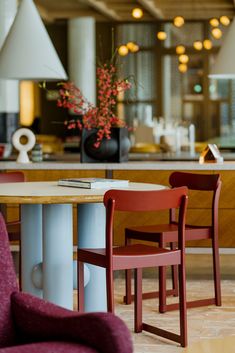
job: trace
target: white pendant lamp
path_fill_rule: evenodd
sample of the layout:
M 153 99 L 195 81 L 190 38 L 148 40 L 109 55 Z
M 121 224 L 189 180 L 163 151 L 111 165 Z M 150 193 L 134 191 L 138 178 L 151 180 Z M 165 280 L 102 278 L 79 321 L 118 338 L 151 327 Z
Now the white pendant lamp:
M 234 60 L 235 54 L 235 20 L 233 20 L 224 38 L 222 45 L 216 58 L 215 64 L 212 67 L 209 77 L 217 79 L 235 79 L 235 58 Z
M 63 80 L 67 79 L 67 75 L 63 67 L 54 47 L 37 10 L 32 0 L 22 0 L 12 26 L 0 51 L 0 79 L 33 80 L 41 81 L 44 80 Z

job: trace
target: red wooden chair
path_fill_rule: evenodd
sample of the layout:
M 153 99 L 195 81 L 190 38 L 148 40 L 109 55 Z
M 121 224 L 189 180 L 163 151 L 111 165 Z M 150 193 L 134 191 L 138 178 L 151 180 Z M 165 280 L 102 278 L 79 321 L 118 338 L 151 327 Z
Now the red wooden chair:
M 19 220 L 6 222 L 6 224 L 8 235 L 10 241 L 18 241 L 20 245 L 20 218 Z M 25 177 L 23 173 L 21 172 L 2 172 L 4 173 L 0 173 L 0 183 L 8 183 L 13 182 L 11 183 L 19 182 L 23 182 L 25 181 Z M 6 221 L 6 210 L 4 206 L 5 205 L 1 205 L 1 211 L 4 216 L 4 217 Z M 19 262 L 19 280 L 21 284 L 21 273 L 20 275 L 21 269 L 21 259 Z M 21 253 L 19 253 L 20 257 L 18 258 L 21 258 Z
M 220 306 L 221 304 L 221 290 L 220 275 L 219 256 L 218 233 L 218 206 L 221 187 L 221 182 L 219 174 L 198 174 L 178 172 L 174 172 L 170 175 L 169 182 L 172 187 L 187 186 L 189 190 L 196 190 L 202 192 L 201 198 L 210 195 L 205 195 L 204 191 L 208 191 L 212 193 L 212 203 L 210 211 L 211 215 L 211 224 L 207 226 L 201 225 L 190 225 L 186 223 L 186 241 L 204 239 L 211 239 L 213 255 L 214 293 L 214 298 L 195 300 L 187 303 L 187 307 L 192 307 L 205 306 L 213 304 Z M 177 228 L 176 215 L 174 210 L 171 210 L 169 224 L 159 225 L 149 225 L 130 228 L 126 228 L 125 234 L 126 240 L 126 244 L 130 244 L 132 239 L 149 241 L 158 243 L 159 247 L 165 247 L 169 242 L 172 249 L 174 248 L 177 241 Z M 177 269 L 175 265 L 173 268 L 173 291 L 171 290 L 166 291 L 166 268 L 162 268 L 159 272 L 159 286 L 164 287 L 164 292 L 171 294 L 177 294 Z M 133 296 L 131 294 L 131 269 L 126 272 L 126 295 L 123 300 L 128 304 L 130 304 Z M 159 311 L 164 312 L 167 310 L 173 310 L 177 308 L 177 304 L 166 305 L 166 295 L 160 298 L 159 303 Z M 143 298 L 153 298 L 158 296 L 159 292 L 153 292 L 149 293 L 143 293 Z
M 185 217 L 187 201 L 187 187 L 155 191 L 110 190 L 105 193 L 104 200 L 104 205 L 106 208 L 106 248 L 102 249 L 78 249 L 78 310 L 84 311 L 84 263 L 89 263 L 106 269 L 107 301 L 108 312 L 114 312 L 114 298 L 113 271 L 127 269 L 135 268 L 135 332 L 147 331 L 177 342 L 183 346 L 187 345 L 186 297 L 185 288 Z M 150 325 L 142 322 L 142 268 L 160 266 L 160 268 L 168 265 L 177 265 L 179 268 L 179 283 L 180 335 Z M 136 212 L 140 212 L 164 210 L 168 210 L 171 208 L 175 208 L 179 209 L 179 221 L 177 225 L 178 232 L 178 236 L 177 240 L 178 248 L 173 250 L 140 244 L 129 245 L 125 246 L 113 247 L 113 229 L 114 215 L 116 211 Z M 164 297 L 164 291 L 161 292 Z

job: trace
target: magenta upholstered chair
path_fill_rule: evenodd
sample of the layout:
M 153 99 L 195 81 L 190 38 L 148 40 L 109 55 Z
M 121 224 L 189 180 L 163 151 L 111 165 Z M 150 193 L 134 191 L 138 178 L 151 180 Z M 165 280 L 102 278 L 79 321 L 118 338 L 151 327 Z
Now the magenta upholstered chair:
M 122 320 L 110 313 L 93 313 L 81 314 L 62 308 L 26 293 L 19 292 L 10 251 L 5 223 L 0 213 L 0 353 L 60 353 L 64 352 L 69 353 L 102 353 L 132 353 L 133 351 L 131 338 L 128 330 Z

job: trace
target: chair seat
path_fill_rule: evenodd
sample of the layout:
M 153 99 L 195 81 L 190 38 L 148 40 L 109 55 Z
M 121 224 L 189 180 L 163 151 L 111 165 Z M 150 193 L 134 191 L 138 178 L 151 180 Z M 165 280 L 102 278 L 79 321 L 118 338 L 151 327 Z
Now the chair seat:
M 179 264 L 180 262 L 180 250 L 175 250 L 173 251 L 161 248 L 158 248 L 154 246 L 150 246 L 142 244 L 131 244 L 133 245 L 122 246 L 113 248 L 113 269 L 116 270 L 131 268 L 140 268 L 166 265 Z M 78 261 L 87 262 L 94 264 L 97 264 L 97 260 L 99 262 L 99 266 L 106 267 L 107 263 L 106 254 L 106 248 L 102 249 L 78 249 Z
M 131 228 L 126 228 L 126 234 L 125 232 L 127 238 L 143 240 L 143 233 L 144 235 L 144 240 L 156 242 L 160 241 L 160 237 L 164 237 L 164 242 L 173 242 L 177 241 L 178 237 L 178 228 L 177 223 L 173 223 L 169 224 L 165 224 L 140 226 Z M 186 241 L 192 240 L 203 239 L 210 239 L 212 236 L 212 226 L 199 226 L 186 224 L 185 228 L 186 234 Z

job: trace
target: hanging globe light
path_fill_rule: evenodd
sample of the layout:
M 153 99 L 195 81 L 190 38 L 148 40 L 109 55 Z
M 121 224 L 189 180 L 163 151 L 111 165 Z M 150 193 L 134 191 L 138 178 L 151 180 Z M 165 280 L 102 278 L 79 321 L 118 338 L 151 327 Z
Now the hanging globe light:
M 202 50 L 203 46 L 203 43 L 201 41 L 197 40 L 195 41 L 194 41 L 193 45 L 194 49 L 198 50 Z
M 216 39 L 220 39 L 222 36 L 222 30 L 221 32 L 220 28 L 214 27 L 216 28 L 213 28 L 211 32 L 212 32 L 213 37 Z
M 137 44 L 133 44 L 135 45 L 133 46 L 131 52 L 133 52 L 134 53 L 139 51 L 139 46 Z
M 187 64 L 189 60 L 189 59 L 188 55 L 184 54 L 183 54 L 179 56 L 179 62 L 183 64 Z
M 206 38 L 203 42 L 203 45 L 206 50 L 210 50 L 212 48 L 212 44 L 211 40 L 207 39 Z
M 185 73 L 186 72 L 188 68 L 186 64 L 180 63 L 182 64 L 179 64 L 178 68 L 181 73 Z
M 139 46 L 135 43 L 133 42 L 129 42 L 126 44 L 127 48 L 131 51 L 129 52 L 135 53 L 139 50 Z
M 209 22 L 212 27 L 218 27 L 219 25 L 219 20 L 216 18 L 212 18 L 212 20 L 211 18 Z
M 179 45 L 177 46 L 176 47 L 176 52 L 178 55 L 183 54 L 184 54 L 186 49 L 185 48 L 183 45 Z
M 184 21 L 185 22 L 183 17 L 181 16 L 177 16 L 173 19 L 173 23 L 176 27 L 180 27 L 184 25 Z
M 121 56 L 126 56 L 127 55 L 129 51 L 126 45 L 121 45 L 118 49 L 118 54 Z
M 143 10 L 140 8 L 134 8 L 132 11 L 132 17 L 136 19 L 139 19 L 143 17 Z
M 157 33 L 157 37 L 158 39 L 163 41 L 164 40 L 168 37 L 167 36 L 166 32 L 162 31 L 160 31 Z
M 230 20 L 227 16 L 223 15 L 225 16 L 221 16 L 220 19 L 220 23 L 224 26 L 228 26 L 230 24 Z

